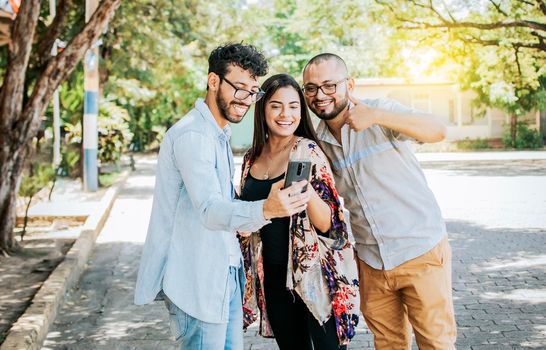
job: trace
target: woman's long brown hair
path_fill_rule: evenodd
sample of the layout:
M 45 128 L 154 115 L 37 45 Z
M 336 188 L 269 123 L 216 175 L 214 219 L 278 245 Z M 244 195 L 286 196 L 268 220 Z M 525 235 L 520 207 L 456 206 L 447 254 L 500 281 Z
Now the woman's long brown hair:
M 306 105 L 304 96 L 301 88 L 293 77 L 287 74 L 278 74 L 272 76 L 265 81 L 261 88 L 266 94 L 256 103 L 254 115 L 254 125 L 253 142 L 249 152 L 250 161 L 253 162 L 261 153 L 267 141 L 268 135 L 268 129 L 265 118 L 265 114 L 266 104 L 277 90 L 284 87 L 291 87 L 295 89 L 299 95 L 301 110 L 301 119 L 299 124 L 293 135 L 304 137 L 318 143 L 315 131 Z

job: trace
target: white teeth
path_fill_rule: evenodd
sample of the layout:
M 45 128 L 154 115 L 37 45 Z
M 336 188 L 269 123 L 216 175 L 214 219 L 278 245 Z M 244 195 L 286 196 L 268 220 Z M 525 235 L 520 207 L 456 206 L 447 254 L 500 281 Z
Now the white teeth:
M 284 126 L 289 126 L 293 124 L 293 122 L 285 122 L 277 121 L 277 124 Z
M 320 107 L 326 106 L 327 105 L 331 103 L 331 101 L 324 101 L 320 102 L 317 102 L 314 104 Z
M 248 108 L 243 107 L 239 106 L 234 106 L 236 110 L 237 110 L 242 113 L 246 112 Z

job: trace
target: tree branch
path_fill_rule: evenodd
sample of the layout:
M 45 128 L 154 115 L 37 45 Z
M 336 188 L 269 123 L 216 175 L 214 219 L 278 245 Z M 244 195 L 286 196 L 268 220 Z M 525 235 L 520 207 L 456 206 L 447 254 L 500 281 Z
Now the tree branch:
M 447 20 L 433 5 L 432 0 L 428 0 L 428 5 L 414 0 L 407 0 L 413 5 L 424 9 L 433 13 L 440 23 L 421 22 L 421 21 L 410 20 L 398 17 L 397 12 L 392 5 L 380 0 L 375 0 L 375 2 L 383 6 L 387 6 L 397 19 L 403 22 L 418 24 L 417 26 L 403 26 L 404 29 L 418 29 L 441 28 L 472 28 L 484 30 L 493 30 L 503 28 L 511 28 L 515 27 L 535 29 L 541 31 L 546 31 L 546 23 L 528 20 L 522 20 L 504 21 L 488 23 L 466 22 L 459 22 L 453 19 L 451 15 L 452 20 Z M 500 3 L 498 6 L 493 0 L 489 0 L 503 14 L 508 15 L 500 7 Z M 539 0 L 542 7 L 546 10 L 546 5 L 543 0 Z
M 522 74 L 521 65 L 519 59 L 519 47 L 515 45 L 514 46 L 514 51 L 515 59 L 517 66 L 519 78 L 518 76 L 519 81 L 520 79 L 520 83 L 521 85 Z
M 60 0 L 56 8 L 56 15 L 53 21 L 48 28 L 41 41 L 38 48 L 38 55 L 40 64 L 42 64 L 49 59 L 51 49 L 55 41 L 61 34 L 65 26 L 67 21 L 67 17 L 69 10 L 72 5 L 73 0 Z
M 519 2 L 535 7 L 535 4 L 533 2 L 526 0 L 519 0 Z M 539 1 L 541 0 L 537 0 Z
M 542 0 L 537 0 L 539 7 L 543 14 L 546 15 L 546 2 L 545 2 Z
M 419 26 L 403 26 L 404 29 L 421 29 L 444 28 L 472 28 L 484 30 L 493 30 L 503 28 L 526 28 L 533 29 L 541 31 L 546 31 L 546 24 L 538 22 L 526 20 L 518 20 L 516 21 L 500 22 L 486 23 L 464 22 L 447 22 L 434 24 L 434 23 L 423 22 L 419 22 Z M 415 21 L 407 21 L 405 22 L 416 23 Z
M 509 16 L 505 11 L 504 12 L 500 6 L 500 2 L 498 5 L 494 0 L 489 0 L 490 3 L 494 6 L 497 11 L 506 17 L 510 17 Z
M 116 10 L 122 0 L 102 0 L 98 8 L 80 33 L 75 36 L 64 50 L 57 56 L 49 61 L 44 71 L 38 79 L 31 97 L 24 109 L 20 119 L 18 122 L 23 124 L 21 129 L 24 136 L 22 143 L 25 144 L 32 136 L 32 131 L 36 129 L 40 122 L 40 116 L 48 101 L 59 84 L 67 78 L 94 42 L 96 42 Z
M 465 37 L 460 37 L 460 40 L 470 44 L 476 44 L 486 46 L 499 46 L 501 42 L 498 40 L 488 39 L 490 40 L 478 38 L 474 36 L 469 37 L 471 38 Z M 520 41 L 510 43 L 511 46 L 515 48 L 521 48 L 534 49 L 542 51 L 546 51 L 546 44 L 544 40 L 539 40 L 539 42 L 537 43 L 520 42 Z
M 22 3 L 20 11 L 13 25 L 11 38 L 12 38 L 8 56 L 7 70 L 5 74 L 3 84 L 0 90 L 0 144 L 4 144 L 3 139 L 10 137 L 11 133 L 9 126 L 11 121 L 14 117 L 19 115 L 23 107 L 22 103 L 25 79 L 28 64 L 32 47 L 32 39 L 34 35 L 40 11 L 40 0 L 27 0 Z
M 452 22 L 456 22 L 456 18 L 453 15 L 449 8 L 445 3 L 445 1 L 443 1 L 443 3 L 447 12 L 448 16 L 451 18 Z
M 400 22 L 411 23 L 418 25 L 423 25 L 427 23 L 423 22 L 407 19 L 409 18 L 400 17 L 397 13 L 393 6 L 389 3 L 384 2 L 380 0 L 375 0 L 376 2 L 377 3 L 388 8 L 391 13 L 392 13 L 396 20 Z M 405 27 L 398 27 L 403 29 Z

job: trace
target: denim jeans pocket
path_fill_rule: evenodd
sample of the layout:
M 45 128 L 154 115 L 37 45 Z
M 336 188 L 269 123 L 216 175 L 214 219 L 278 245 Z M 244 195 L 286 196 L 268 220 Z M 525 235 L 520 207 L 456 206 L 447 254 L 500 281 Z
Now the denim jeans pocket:
M 183 336 L 187 333 L 188 327 L 188 315 L 177 307 L 174 303 L 167 298 L 165 298 L 165 303 L 167 308 L 169 312 L 169 320 L 171 332 L 174 337 L 176 341 L 180 341 Z

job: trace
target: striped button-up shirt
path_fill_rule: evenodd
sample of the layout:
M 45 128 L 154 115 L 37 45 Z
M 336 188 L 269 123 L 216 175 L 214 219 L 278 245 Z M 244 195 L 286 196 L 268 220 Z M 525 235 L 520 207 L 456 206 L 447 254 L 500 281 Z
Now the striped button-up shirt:
M 404 141 L 406 137 L 383 127 L 375 125 L 358 133 L 346 125 L 341 128 L 341 145 L 332 135 L 325 122 L 321 121 L 316 132 L 323 149 L 332 161 L 335 174 L 336 186 L 350 213 L 350 221 L 359 258 L 375 269 L 384 269 L 389 270 L 425 253 L 437 244 L 446 234 L 445 225 L 438 205 L 432 192 L 428 186 L 423 172 L 412 151 Z M 414 110 L 389 99 L 369 99 L 361 101 L 369 106 L 400 113 L 415 114 Z

